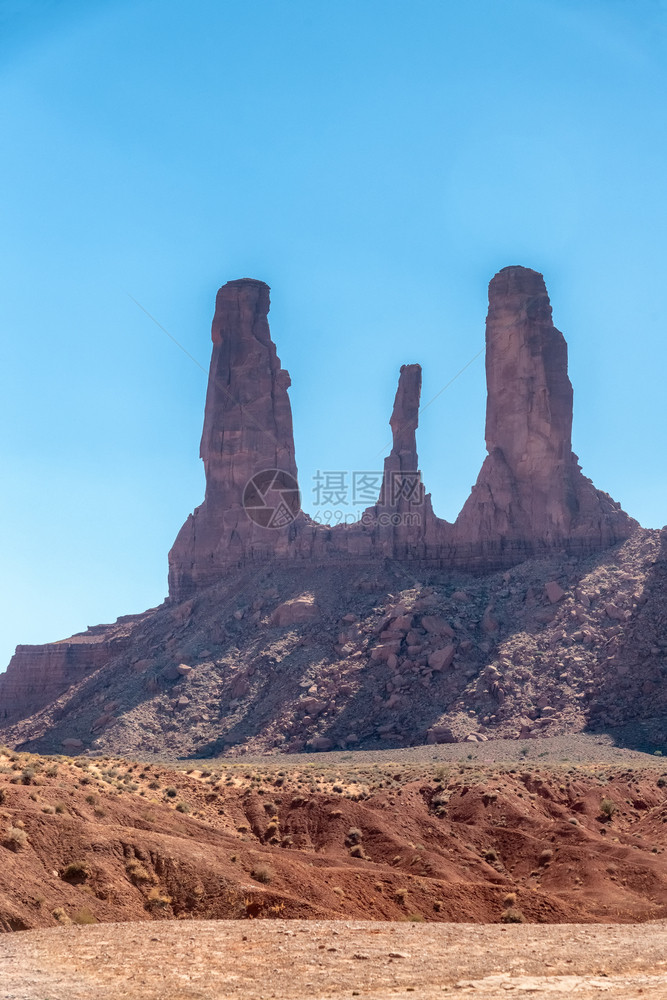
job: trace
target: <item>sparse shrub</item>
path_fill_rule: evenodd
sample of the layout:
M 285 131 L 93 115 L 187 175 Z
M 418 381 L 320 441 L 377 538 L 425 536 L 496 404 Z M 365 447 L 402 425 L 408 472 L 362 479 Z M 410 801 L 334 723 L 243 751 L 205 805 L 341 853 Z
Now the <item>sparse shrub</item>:
M 277 821 L 273 820 L 267 825 L 265 832 L 265 838 L 270 840 L 271 838 L 276 837 L 279 831 L 279 826 Z
M 286 848 L 292 846 L 293 842 L 293 837 L 288 834 L 282 837 L 281 842 L 281 847 Z
M 604 798 L 600 804 L 600 811 L 602 816 L 607 820 L 611 820 L 617 808 L 616 804 L 610 798 Z
M 165 789 L 165 795 L 169 798 L 175 798 L 178 793 L 175 787 L 172 786 Z
M 353 827 L 348 830 L 347 839 L 348 843 L 352 845 L 357 844 L 362 840 L 363 834 L 359 828 Z
M 72 884 L 81 884 L 87 880 L 91 873 L 89 865 L 83 861 L 77 861 L 69 863 L 61 872 L 60 875 L 61 879 Z
M 83 908 L 83 909 L 73 914 L 71 919 L 74 924 L 84 925 L 95 924 L 98 922 L 96 918 L 88 908 Z
M 55 814 L 55 807 L 51 805 L 47 804 L 42 807 L 42 813 L 47 814 Z
M 349 852 L 350 856 L 355 858 L 366 859 L 367 857 L 362 846 L 360 844 L 356 844 L 350 848 Z
M 0 787 L 0 805 L 4 803 L 6 799 L 6 793 L 4 789 Z
M 433 904 L 433 908 L 435 912 L 441 912 L 443 907 L 442 901 L 438 900 L 435 900 Z
M 139 859 L 133 857 L 126 865 L 126 871 L 131 881 L 137 885 L 144 883 L 154 883 L 157 881 L 156 876 L 149 872 Z
M 495 849 L 489 849 L 484 852 L 484 859 L 488 862 L 492 863 L 498 861 L 498 855 Z
M 175 808 L 179 813 L 188 814 L 191 812 L 191 807 L 188 803 L 184 801 L 180 801 Z
M 344 789 L 342 785 L 338 784 L 334 784 L 333 787 L 333 792 L 338 793 L 343 793 Z
M 251 877 L 262 884 L 270 884 L 273 878 L 273 874 L 268 867 L 262 865 L 253 868 L 250 873 Z
M 517 896 L 515 892 L 511 892 L 506 894 L 503 900 L 503 905 L 507 908 L 513 907 L 517 901 Z
M 156 790 L 160 788 L 160 782 L 154 779 L 148 784 L 149 789 L 154 790 Z
M 505 924 L 514 923 L 525 923 L 525 917 L 521 910 L 515 907 L 510 907 L 501 914 L 500 921 Z
M 95 805 L 98 800 L 98 796 L 93 793 L 89 793 L 85 798 L 86 803 L 90 805 Z
M 439 792 L 431 799 L 431 805 L 436 815 L 440 818 L 446 814 L 446 808 L 449 798 L 447 794 L 443 792 Z
M 58 923 L 63 924 L 70 924 L 71 921 L 65 910 L 61 907 L 57 907 L 52 911 L 52 915 Z
M 408 890 L 404 888 L 400 888 L 395 891 L 394 896 L 395 901 L 401 905 L 405 905 L 408 893 Z
M 161 894 L 160 890 L 154 887 L 149 893 L 144 904 L 145 908 L 151 911 L 159 911 L 167 908 L 172 902 L 171 897 Z
M 17 826 L 10 826 L 2 840 L 3 846 L 12 851 L 17 852 L 25 848 L 28 842 L 28 836 L 25 831 Z
M 547 864 L 552 860 L 553 856 L 553 851 L 550 849 L 546 849 L 541 852 L 538 861 L 539 865 L 543 866 Z
M 58 802 L 55 806 L 55 814 L 65 814 L 67 811 L 66 805 L 62 802 Z
M 237 828 L 237 832 L 244 834 L 249 832 L 249 826 L 245 823 L 241 823 Z
M 32 783 L 35 776 L 35 768 L 28 766 L 23 769 L 20 780 L 23 785 L 29 785 Z

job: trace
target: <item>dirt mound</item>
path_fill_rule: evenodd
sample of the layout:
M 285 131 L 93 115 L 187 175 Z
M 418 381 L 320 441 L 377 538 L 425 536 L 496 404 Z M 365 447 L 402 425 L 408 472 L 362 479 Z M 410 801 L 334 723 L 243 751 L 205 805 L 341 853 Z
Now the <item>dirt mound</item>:
M 261 768 L 232 763 L 184 772 L 155 763 L 57 758 L 12 754 L 0 759 L 0 925 L 6 930 L 21 930 L 58 924 L 178 918 L 264 918 L 281 917 L 470 922 L 624 922 L 667 917 L 667 780 L 658 763 L 647 766 L 502 767 L 472 763 L 431 766 L 365 764 L 354 756 L 344 765 L 318 767 L 303 759 L 289 759 L 289 766 Z

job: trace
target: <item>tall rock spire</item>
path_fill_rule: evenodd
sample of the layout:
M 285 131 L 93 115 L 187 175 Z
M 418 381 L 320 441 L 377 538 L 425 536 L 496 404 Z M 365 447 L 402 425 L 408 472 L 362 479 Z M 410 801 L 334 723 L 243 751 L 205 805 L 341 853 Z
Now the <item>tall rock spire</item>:
M 280 469 L 296 477 L 291 409 L 287 390 L 290 385 L 289 373 L 281 368 L 268 326 L 269 286 L 251 278 L 227 282 L 218 292 L 212 326 L 213 351 L 211 359 L 200 453 L 206 471 L 206 497 L 225 508 L 240 505 L 244 488 L 251 476 L 265 469 Z
M 402 477 L 415 477 L 418 473 L 418 460 L 416 442 L 422 375 L 421 366 L 417 364 L 401 366 L 399 380 L 390 421 L 392 433 L 392 449 L 384 461 L 384 474 L 378 502 L 382 507 L 389 508 L 396 505 L 398 501 L 407 499 L 408 484 L 401 486 Z M 420 499 L 417 494 L 414 499 Z
M 170 597 L 179 601 L 243 564 L 274 559 L 309 560 L 379 557 L 426 561 L 433 566 L 488 570 L 550 551 L 592 552 L 628 537 L 635 524 L 608 495 L 597 490 L 581 473 L 571 442 L 573 392 L 567 370 L 567 347 L 563 336 L 554 326 L 543 276 L 525 267 L 506 267 L 490 281 L 486 339 L 487 402 L 486 425 L 487 456 L 471 493 L 454 525 L 435 516 L 420 479 L 416 442 L 422 371 L 416 364 L 402 366 L 391 419 L 393 445 L 385 461 L 383 486 L 378 500 L 356 524 L 321 525 L 300 514 L 287 372 L 282 369 L 268 327 L 269 289 L 263 282 L 247 279 L 229 282 L 218 292 L 212 330 L 213 348 L 200 453 L 206 469 L 206 500 L 183 525 L 170 554 Z
M 422 372 L 420 364 L 409 364 L 401 367 L 390 423 L 392 431 L 392 448 L 384 463 L 383 480 L 377 505 L 365 513 L 376 525 L 376 543 L 387 556 L 399 558 L 418 558 L 424 555 L 425 536 L 435 520 L 432 511 L 429 495 L 425 495 L 419 464 L 416 441 L 422 381 Z
M 217 581 L 223 571 L 253 554 L 260 557 L 279 552 L 286 546 L 290 525 L 299 509 L 292 420 L 288 389 L 291 377 L 281 366 L 268 326 L 269 287 L 259 280 L 242 279 L 228 282 L 218 291 L 212 327 L 213 343 L 200 452 L 205 467 L 206 491 L 204 503 L 186 520 L 169 555 L 169 582 L 171 598 L 182 599 L 199 587 Z M 282 521 L 274 516 L 286 499 Z M 257 477 L 256 486 L 247 487 L 253 477 Z
M 527 553 L 565 543 L 569 549 L 601 548 L 627 536 L 635 524 L 608 495 L 599 491 L 582 474 L 571 444 L 573 393 L 567 370 L 567 346 L 563 335 L 554 327 L 549 299 L 542 275 L 528 268 L 513 266 L 502 269 L 489 283 L 489 306 L 486 325 L 486 362 L 487 384 L 486 439 L 488 454 L 470 496 L 456 522 L 455 540 L 477 545 L 488 552 L 494 545 Z

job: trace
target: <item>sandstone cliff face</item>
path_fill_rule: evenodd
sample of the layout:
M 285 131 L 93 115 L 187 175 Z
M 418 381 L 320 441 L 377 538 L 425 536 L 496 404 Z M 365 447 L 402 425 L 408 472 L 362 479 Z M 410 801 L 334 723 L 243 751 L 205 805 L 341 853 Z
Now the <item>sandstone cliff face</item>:
M 249 559 L 260 559 L 284 553 L 290 536 L 291 516 L 287 516 L 285 529 L 261 524 L 261 494 L 244 506 L 244 490 L 253 476 L 277 470 L 284 475 L 275 488 L 292 489 L 297 477 L 290 402 L 287 391 L 291 381 L 288 372 L 282 369 L 269 330 L 267 318 L 269 307 L 269 287 L 261 281 L 243 279 L 227 283 L 218 292 L 212 328 L 213 346 L 200 451 L 206 474 L 205 502 L 187 519 L 170 553 L 169 593 L 184 595 L 215 581 L 222 570 Z M 277 506 L 267 497 L 266 512 L 275 512 Z M 286 499 L 298 508 L 298 500 L 293 494 Z M 254 519 L 248 516 L 247 509 L 252 509 Z
M 101 636 L 85 641 L 78 637 L 71 640 L 42 645 L 18 645 L 5 674 L 0 675 L 0 725 L 6 725 L 25 717 L 52 703 L 61 695 L 119 654 L 125 646 L 122 641 L 105 641 Z
M 454 544 L 469 549 L 475 563 L 493 562 L 504 552 L 516 561 L 527 555 L 561 546 L 569 551 L 592 551 L 625 538 L 636 525 L 607 494 L 599 492 L 581 472 L 571 444 L 573 393 L 567 370 L 567 347 L 564 337 L 553 325 L 551 307 L 542 274 L 517 266 L 502 269 L 490 282 L 486 337 L 487 408 L 486 439 L 488 454 L 469 498 L 456 521 Z

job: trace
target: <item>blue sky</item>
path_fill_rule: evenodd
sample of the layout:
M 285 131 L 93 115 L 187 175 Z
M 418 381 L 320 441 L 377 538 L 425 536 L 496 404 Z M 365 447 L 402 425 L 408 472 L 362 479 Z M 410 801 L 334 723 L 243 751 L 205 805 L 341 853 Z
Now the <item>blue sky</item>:
M 399 366 L 416 360 L 424 366 L 424 401 L 430 400 L 483 345 L 487 282 L 500 267 L 520 262 L 546 276 L 557 324 L 568 340 L 575 397 L 574 444 L 585 473 L 649 528 L 667 523 L 665 276 L 667 272 L 667 4 L 662 0 L 415 0 L 262 0 L 27 2 L 0 2 L 0 238 L 3 255 L 0 296 L 1 533 L 0 670 L 17 643 L 45 642 L 160 602 L 166 594 L 166 554 L 182 522 L 204 494 L 198 451 L 206 377 L 132 302 L 131 294 L 207 368 L 214 292 L 227 279 L 253 275 L 272 285 L 271 327 L 283 364 L 290 371 L 298 464 L 306 509 L 317 469 L 368 470 L 381 465 Z M 424 412 L 419 433 L 420 464 L 439 515 L 455 518 L 484 457 L 484 361 L 480 357 Z

